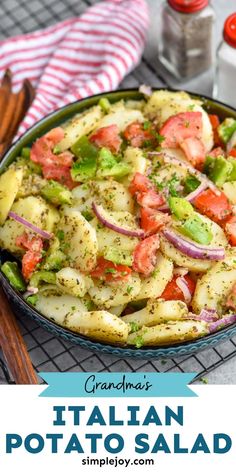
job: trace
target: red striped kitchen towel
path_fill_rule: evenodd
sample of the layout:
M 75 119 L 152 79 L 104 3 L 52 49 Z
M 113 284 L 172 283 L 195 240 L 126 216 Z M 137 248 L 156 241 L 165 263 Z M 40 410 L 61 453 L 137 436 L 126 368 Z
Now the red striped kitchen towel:
M 66 20 L 46 29 L 19 36 L 0 42 L 0 77 L 7 68 L 11 69 L 13 76 L 13 87 L 19 86 L 24 78 L 28 77 L 36 89 L 36 96 L 18 132 L 18 136 L 44 116 L 55 109 L 81 98 L 102 92 L 115 89 L 126 74 L 135 67 L 139 61 L 144 47 L 146 33 L 148 25 L 148 8 L 145 0 L 105 0 L 87 9 L 82 16 Z

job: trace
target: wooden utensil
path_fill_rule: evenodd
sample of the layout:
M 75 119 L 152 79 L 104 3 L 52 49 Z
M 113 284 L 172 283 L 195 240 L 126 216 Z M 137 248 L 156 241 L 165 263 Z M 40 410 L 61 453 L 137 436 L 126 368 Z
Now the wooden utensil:
M 5 73 L 0 86 L 0 158 L 10 146 L 19 126 L 31 104 L 35 95 L 35 91 L 28 79 L 24 80 L 21 90 L 17 93 L 13 93 L 12 88 L 12 75 L 9 69 Z
M 7 365 L 16 384 L 38 384 L 37 377 L 33 367 L 24 341 L 19 329 L 17 322 L 8 302 L 5 294 L 2 288 L 0 286 L 0 343 Z

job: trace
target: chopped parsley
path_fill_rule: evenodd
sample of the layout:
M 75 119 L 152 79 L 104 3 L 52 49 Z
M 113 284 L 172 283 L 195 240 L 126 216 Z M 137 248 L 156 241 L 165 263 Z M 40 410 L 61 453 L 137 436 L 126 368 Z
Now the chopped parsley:
M 148 130 L 151 126 L 151 122 L 147 120 L 147 122 L 146 120 L 143 124 L 143 128 L 144 130 Z
M 132 286 L 127 286 L 127 293 L 130 294 L 132 292 L 133 288 Z
M 107 274 L 112 273 L 110 274 L 114 274 L 118 271 L 114 268 L 108 268 L 106 269 L 105 270 L 106 275 Z
M 60 241 L 64 241 L 65 237 L 65 234 L 63 230 L 58 230 L 56 234 L 57 237 Z
M 141 348 L 144 344 L 144 339 L 142 335 L 138 335 L 135 339 L 134 342 L 135 340 L 135 344 L 136 348 Z

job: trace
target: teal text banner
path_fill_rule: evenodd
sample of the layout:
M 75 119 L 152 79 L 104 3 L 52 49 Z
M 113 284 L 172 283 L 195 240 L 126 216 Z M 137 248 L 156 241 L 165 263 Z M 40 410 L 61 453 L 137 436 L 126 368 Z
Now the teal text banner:
M 77 373 L 73 372 L 69 373 L 45 373 L 43 372 L 39 374 L 48 385 L 44 391 L 39 395 L 45 397 L 192 397 L 197 396 L 195 392 L 191 390 L 188 385 L 195 377 L 195 373 Z

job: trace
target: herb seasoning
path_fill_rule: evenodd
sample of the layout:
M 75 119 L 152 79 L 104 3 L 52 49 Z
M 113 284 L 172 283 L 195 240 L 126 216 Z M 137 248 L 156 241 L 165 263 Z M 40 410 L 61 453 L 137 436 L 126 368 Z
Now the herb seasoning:
M 186 78 L 194 76 L 201 73 L 209 68 L 212 63 L 213 24 L 215 16 L 213 8 L 209 5 L 209 0 L 166 0 L 162 6 L 161 19 L 162 17 L 162 33 L 160 43 L 159 57 L 164 66 L 177 78 Z

